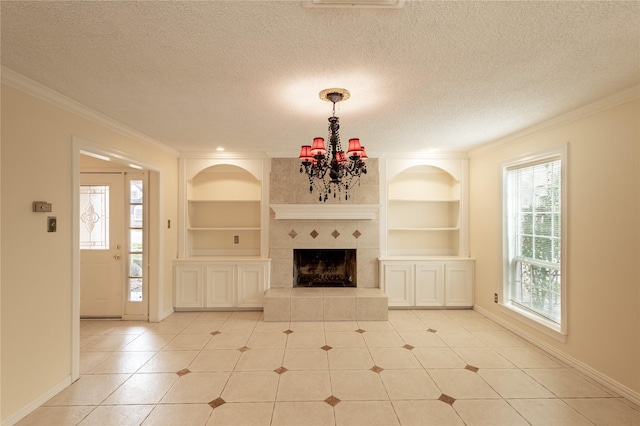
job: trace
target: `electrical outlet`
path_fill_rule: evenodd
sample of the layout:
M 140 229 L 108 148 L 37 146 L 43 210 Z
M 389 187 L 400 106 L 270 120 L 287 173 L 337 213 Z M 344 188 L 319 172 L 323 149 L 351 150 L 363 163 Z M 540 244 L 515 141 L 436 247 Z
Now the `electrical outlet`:
M 234 244 L 239 244 L 239 236 L 235 235 L 237 236 L 234 236 Z
M 498 293 L 494 293 L 494 303 L 498 303 Z

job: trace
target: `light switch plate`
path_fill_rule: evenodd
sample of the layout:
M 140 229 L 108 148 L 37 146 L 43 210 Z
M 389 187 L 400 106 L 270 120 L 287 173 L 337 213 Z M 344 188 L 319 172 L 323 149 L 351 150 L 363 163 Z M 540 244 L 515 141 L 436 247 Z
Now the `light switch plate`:
M 56 232 L 57 230 L 57 218 L 55 217 L 51 217 L 51 216 L 47 218 L 47 232 Z

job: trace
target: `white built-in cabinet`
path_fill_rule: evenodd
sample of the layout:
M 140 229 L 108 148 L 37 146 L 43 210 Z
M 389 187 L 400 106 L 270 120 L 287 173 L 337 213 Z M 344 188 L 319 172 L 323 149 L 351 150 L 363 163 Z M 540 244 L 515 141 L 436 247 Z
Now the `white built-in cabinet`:
M 381 259 L 380 264 L 380 274 L 382 287 L 388 297 L 390 307 L 473 307 L 473 289 L 474 261 L 470 259 L 443 259 L 439 260 L 407 259 Z
M 200 158 L 196 156 L 179 159 L 180 186 L 179 217 L 179 250 L 178 259 L 174 261 L 174 308 L 179 309 L 252 308 L 262 307 L 262 295 L 269 285 L 270 260 L 266 256 L 268 249 L 268 209 L 263 200 L 268 200 L 268 178 L 269 160 L 260 158 Z
M 379 264 L 380 282 L 389 299 L 389 306 L 402 307 L 473 307 L 474 261 L 469 259 L 468 244 L 468 209 L 467 205 L 468 167 L 466 158 L 389 158 L 382 163 L 381 199 L 387 201 L 381 219 L 382 253 Z
M 250 259 L 244 260 L 236 259 L 234 260 L 183 260 L 176 262 L 174 269 L 176 286 L 175 299 L 175 307 L 186 309 L 219 308 L 255 308 L 262 307 L 264 290 L 266 290 L 266 280 L 269 275 L 269 263 Z

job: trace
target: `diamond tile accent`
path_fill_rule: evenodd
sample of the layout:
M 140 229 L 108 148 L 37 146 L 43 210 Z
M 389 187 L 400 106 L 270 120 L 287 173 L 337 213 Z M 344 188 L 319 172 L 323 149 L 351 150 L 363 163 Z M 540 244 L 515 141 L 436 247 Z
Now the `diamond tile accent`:
M 374 365 L 370 370 L 376 373 L 379 373 L 383 371 L 384 369 L 376 365 Z
M 476 367 L 471 365 L 466 365 L 465 368 L 466 369 L 473 372 L 476 372 L 480 369 Z
M 293 331 L 289 329 L 287 330 L 286 330 L 282 333 L 289 334 L 293 333 Z
M 326 351 L 328 351 L 332 349 L 332 347 L 327 345 L 324 346 L 320 348 Z
M 288 369 L 282 366 L 273 371 L 280 375 L 288 371 Z
M 295 230 L 291 230 L 288 234 L 292 239 L 294 238 L 298 235 L 296 231 Z
M 447 403 L 447 404 L 451 405 L 455 402 L 455 398 L 452 397 L 445 394 L 442 394 L 438 399 L 443 402 Z
M 180 377 L 181 377 L 190 373 L 192 372 L 187 368 L 180 370 L 175 373 Z
M 246 346 L 244 346 L 242 347 L 237 349 L 241 352 L 244 352 L 250 350 L 250 348 Z
M 209 402 L 208 405 L 212 407 L 214 409 L 226 403 L 223 399 L 219 397 Z
M 365 333 L 365 330 L 361 329 L 357 329 L 356 331 L 355 329 L 355 332 L 363 334 L 361 333 Z
M 427 331 L 432 333 L 436 333 L 437 331 L 437 330 L 429 328 Z
M 309 234 L 312 238 L 314 238 L 315 239 L 319 234 L 315 229 Z
M 356 230 L 351 234 L 357 239 L 363 234 L 360 231 Z
M 214 336 L 221 334 L 221 332 L 219 331 L 214 331 L 210 333 L 213 337 Z
M 407 344 L 406 344 L 402 347 L 408 350 L 411 350 L 415 348 L 414 346 Z
M 330 234 L 335 238 L 333 239 L 337 239 L 339 237 L 340 233 L 336 230 L 335 230 Z
M 332 395 L 330 396 L 324 400 L 325 402 L 333 407 L 334 407 L 342 401 L 336 397 Z

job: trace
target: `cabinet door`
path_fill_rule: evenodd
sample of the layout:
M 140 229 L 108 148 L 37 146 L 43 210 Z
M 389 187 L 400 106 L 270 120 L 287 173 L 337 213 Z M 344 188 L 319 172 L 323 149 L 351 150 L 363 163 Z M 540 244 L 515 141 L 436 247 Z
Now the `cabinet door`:
M 414 306 L 414 292 L 413 265 L 407 264 L 383 263 L 383 269 L 384 285 L 383 289 L 388 297 L 388 302 L 389 306 Z
M 463 262 L 450 262 L 446 264 L 445 271 L 445 306 L 451 306 L 469 307 L 473 305 L 473 287 L 474 265 L 472 261 L 465 261 Z
M 237 266 L 237 281 L 238 307 L 263 307 L 263 297 L 265 289 L 265 266 L 262 264 L 242 264 Z
M 427 263 L 420 263 L 416 264 L 415 277 L 415 306 L 444 306 L 445 299 L 444 294 L 444 264 L 440 262 L 429 262 Z
M 234 278 L 234 266 L 227 264 L 215 265 L 208 265 L 206 269 L 205 307 L 232 307 L 235 305 Z
M 175 295 L 174 306 L 177 308 L 201 308 L 203 305 L 203 270 L 202 265 L 175 265 Z

